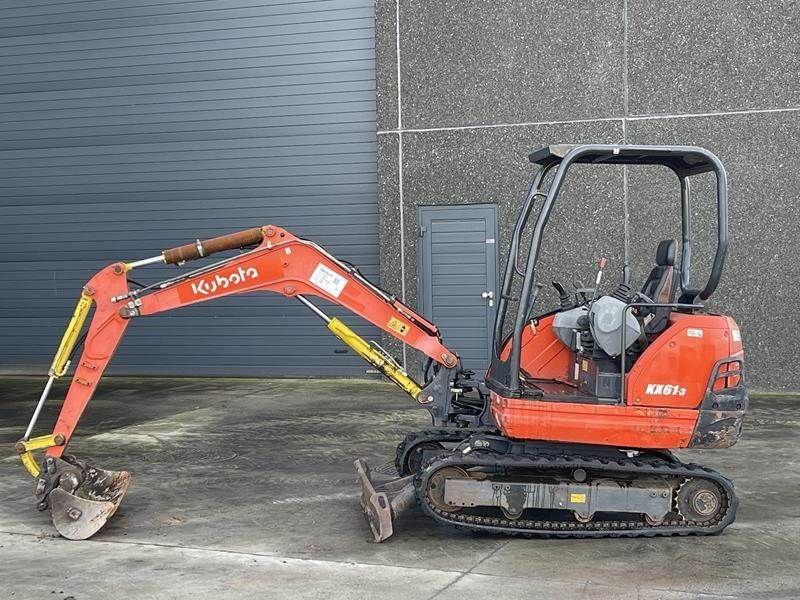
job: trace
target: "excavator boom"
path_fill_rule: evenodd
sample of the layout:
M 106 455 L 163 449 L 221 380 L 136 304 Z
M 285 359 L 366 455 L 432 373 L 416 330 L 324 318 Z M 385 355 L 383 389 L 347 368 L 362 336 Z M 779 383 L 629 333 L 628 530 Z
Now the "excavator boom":
M 269 291 L 298 299 L 324 321 L 328 329 L 347 346 L 423 405 L 434 405 L 435 396 L 450 392 L 440 385 L 420 386 L 380 346 L 367 342 L 337 318 L 328 316 L 307 297 L 314 296 L 344 307 L 421 352 L 447 372 L 457 368 L 458 356 L 443 346 L 438 329 L 420 315 L 361 276 L 356 268 L 333 257 L 314 243 L 297 237 L 281 227 L 268 225 L 163 251 L 160 255 L 138 261 L 112 264 L 98 272 L 86 285 L 51 366 L 47 383 L 28 428 L 16 447 L 28 472 L 37 479 L 36 493 L 39 509 L 50 508 L 53 523 L 64 537 L 83 540 L 99 530 L 116 509 L 131 482 L 130 474 L 124 471 L 107 471 L 89 466 L 63 452 L 131 320 L 214 299 L 248 292 Z M 53 381 L 67 372 L 79 335 L 92 304 L 95 310 L 84 339 L 84 346 L 52 433 L 35 438 L 30 437 Z M 235 248 L 248 250 L 209 265 L 139 289 L 131 289 L 126 275 L 130 270 L 156 263 L 179 264 Z M 41 466 L 33 456 L 33 451 L 46 450 Z

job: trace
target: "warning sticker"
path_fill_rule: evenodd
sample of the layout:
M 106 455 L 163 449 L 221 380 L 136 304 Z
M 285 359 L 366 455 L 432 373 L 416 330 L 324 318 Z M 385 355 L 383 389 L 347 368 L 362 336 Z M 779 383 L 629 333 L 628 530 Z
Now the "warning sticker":
M 703 330 L 701 329 L 689 328 L 686 330 L 688 338 L 689 337 L 702 338 L 703 336 Z
M 586 495 L 581 493 L 571 493 L 570 496 L 570 503 L 586 503 Z
M 391 317 L 387 325 L 388 328 L 396 332 L 402 336 L 406 336 L 409 329 L 409 325 L 401 321 L 394 317 Z
M 312 284 L 331 295 L 338 298 L 347 283 L 346 278 L 327 267 L 321 263 L 319 263 L 309 279 Z

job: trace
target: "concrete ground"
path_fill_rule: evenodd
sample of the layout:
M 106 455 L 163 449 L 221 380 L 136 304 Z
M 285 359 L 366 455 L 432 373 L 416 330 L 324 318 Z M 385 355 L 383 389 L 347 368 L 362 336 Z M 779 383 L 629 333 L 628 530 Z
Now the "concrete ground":
M 629 540 L 525 540 L 464 533 L 437 526 L 418 513 L 404 521 L 394 539 L 375 545 L 360 511 L 352 460 L 360 455 L 376 466 L 389 460 L 404 432 L 426 425 L 425 414 L 386 383 L 364 381 L 200 379 L 108 379 L 100 386 L 70 447 L 72 452 L 104 468 L 132 470 L 135 481 L 120 509 L 104 530 L 88 541 L 73 542 L 57 537 L 45 514 L 35 511 L 32 484 L 11 448 L 19 438 L 44 381 L 38 379 L 0 378 L 0 597 L 9 599 L 182 598 L 348 598 L 421 599 L 552 598 L 556 599 L 657 598 L 800 598 L 800 506 L 797 481 L 800 474 L 800 399 L 764 396 L 754 401 L 742 441 L 730 450 L 683 453 L 733 476 L 741 501 L 738 520 L 720 536 Z M 50 426 L 56 401 L 42 421 Z M 64 386 L 58 386 L 52 398 L 63 398 Z

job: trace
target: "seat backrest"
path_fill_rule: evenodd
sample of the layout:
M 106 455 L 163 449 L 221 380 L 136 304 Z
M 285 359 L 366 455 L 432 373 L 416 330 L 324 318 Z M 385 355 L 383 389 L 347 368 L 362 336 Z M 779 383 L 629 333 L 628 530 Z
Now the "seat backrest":
M 642 293 L 657 303 L 671 303 L 675 301 L 678 281 L 674 265 L 675 261 L 677 244 L 674 239 L 661 241 L 658 246 L 656 254 L 656 265 L 651 271 L 642 289 Z
M 648 297 L 656 303 L 674 303 L 678 287 L 679 280 L 675 267 L 675 263 L 677 242 L 673 239 L 661 241 L 658 246 L 656 254 L 656 265 L 651 271 L 642 288 L 642 293 Z M 662 307 L 651 310 L 655 317 L 648 324 L 644 330 L 648 333 L 656 333 L 662 331 L 666 326 L 672 309 L 667 307 Z

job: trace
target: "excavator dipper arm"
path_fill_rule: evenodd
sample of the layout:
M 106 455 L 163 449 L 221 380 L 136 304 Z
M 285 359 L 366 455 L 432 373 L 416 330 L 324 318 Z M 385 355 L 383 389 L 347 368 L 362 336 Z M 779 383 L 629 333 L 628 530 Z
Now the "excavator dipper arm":
M 100 529 L 115 511 L 130 484 L 130 474 L 93 468 L 63 453 L 80 418 L 131 320 L 220 297 L 250 292 L 270 291 L 298 299 L 324 320 L 330 332 L 423 405 L 434 403 L 434 393 L 442 394 L 442 385 L 419 386 L 384 350 L 365 341 L 338 319 L 329 317 L 306 297 L 315 296 L 340 305 L 430 357 L 448 373 L 456 368 L 459 358 L 442 344 L 438 329 L 417 313 L 363 278 L 355 268 L 338 260 L 313 243 L 296 237 L 282 228 L 270 225 L 166 250 L 156 257 L 130 263 L 115 263 L 101 270 L 87 283 L 51 367 L 48 381 L 27 431 L 16 447 L 26 468 L 37 480 L 36 494 L 40 509 L 50 508 L 53 523 L 63 536 L 73 539 L 86 539 Z M 84 347 L 52 434 L 35 438 L 30 436 L 53 380 L 67 373 L 69 359 L 92 304 L 96 307 L 84 340 Z M 255 246 L 252 250 L 142 289 L 130 290 L 126 275 L 131 269 L 154 263 L 180 264 L 226 250 Z M 33 450 L 46 449 L 41 468 L 32 455 Z

